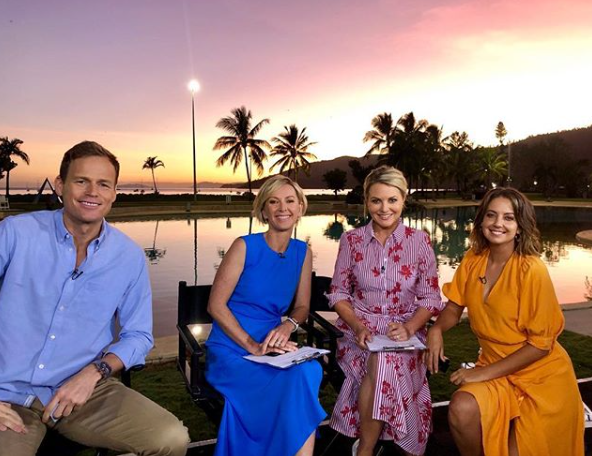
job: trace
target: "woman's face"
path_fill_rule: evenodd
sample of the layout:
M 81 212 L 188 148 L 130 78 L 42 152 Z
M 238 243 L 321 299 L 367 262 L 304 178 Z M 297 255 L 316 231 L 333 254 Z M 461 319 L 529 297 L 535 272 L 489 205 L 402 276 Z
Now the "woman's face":
M 380 183 L 376 183 L 369 188 L 366 206 L 376 228 L 387 230 L 394 230 L 398 223 L 403 209 L 405 199 L 400 190 L 396 187 Z
M 499 197 L 492 200 L 487 208 L 481 226 L 482 233 L 491 246 L 498 246 L 510 243 L 514 244 L 516 235 L 520 232 L 512 204 L 509 199 L 503 197 Z
M 267 200 L 262 211 L 264 217 L 267 221 L 270 228 L 279 231 L 291 230 L 298 220 L 302 213 L 302 205 L 299 200 L 295 190 L 291 185 L 285 184 L 273 193 Z

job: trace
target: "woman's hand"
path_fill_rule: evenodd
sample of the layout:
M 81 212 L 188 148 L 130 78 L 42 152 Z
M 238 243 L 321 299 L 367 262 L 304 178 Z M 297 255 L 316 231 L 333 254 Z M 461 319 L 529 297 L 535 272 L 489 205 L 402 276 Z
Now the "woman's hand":
M 356 344 L 363 349 L 367 351 L 368 347 L 366 343 L 372 341 L 373 337 L 371 333 L 361 322 L 354 331 L 356 340 Z
M 283 354 L 289 352 L 296 351 L 298 348 L 297 342 L 289 341 L 281 348 L 266 346 L 262 343 L 258 344 L 254 344 L 252 349 L 249 350 L 251 354 L 257 356 L 261 356 L 266 355 L 270 353 L 274 353 Z
M 444 346 L 442 332 L 439 328 L 433 327 L 428 330 L 426 344 L 427 348 L 423 354 L 423 360 L 427 367 L 430 373 L 438 373 L 438 369 L 439 361 L 446 361 L 447 359 L 444 355 Z
M 261 344 L 264 354 L 270 351 L 280 353 L 284 353 L 290 351 L 295 351 L 297 348 L 297 343 L 290 341 L 290 336 L 294 327 L 289 321 L 285 321 L 276 327 L 272 329 Z
M 482 382 L 490 379 L 484 374 L 486 373 L 483 367 L 474 367 L 476 368 L 468 369 L 462 368 L 452 373 L 450 377 L 450 381 L 455 385 L 460 386 L 469 383 Z
M 405 324 L 401 323 L 393 322 L 388 323 L 387 335 L 391 340 L 400 341 L 405 341 L 409 340 L 412 335 L 414 334 Z

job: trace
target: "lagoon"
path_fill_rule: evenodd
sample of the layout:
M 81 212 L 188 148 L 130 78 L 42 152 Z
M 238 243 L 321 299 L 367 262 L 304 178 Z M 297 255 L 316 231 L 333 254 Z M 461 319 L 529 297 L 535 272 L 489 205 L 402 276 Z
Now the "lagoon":
M 186 217 L 159 218 L 114 222 L 115 226 L 127 234 L 144 248 L 148 259 L 154 299 L 154 333 L 157 338 L 176 334 L 177 294 L 178 281 L 183 280 L 191 284 L 211 284 L 222 257 L 235 238 L 249 232 L 250 222 L 253 232 L 265 231 L 264 226 L 246 216 L 193 216 Z M 577 232 L 590 226 L 592 219 L 592 212 L 586 209 L 537 207 L 537 215 L 543 240 L 543 260 L 549 269 L 560 303 L 567 304 L 592 300 L 592 247 L 581 244 L 574 238 Z M 423 229 L 430 234 L 437 259 L 441 285 L 451 279 L 468 245 L 467 239 L 475 212 L 475 207 L 452 208 L 424 210 L 407 214 L 403 218 L 405 224 L 417 229 Z M 295 236 L 310 243 L 313 253 L 313 269 L 320 275 L 332 275 L 340 235 L 363 222 L 359 214 L 324 214 L 305 216 L 297 227 Z

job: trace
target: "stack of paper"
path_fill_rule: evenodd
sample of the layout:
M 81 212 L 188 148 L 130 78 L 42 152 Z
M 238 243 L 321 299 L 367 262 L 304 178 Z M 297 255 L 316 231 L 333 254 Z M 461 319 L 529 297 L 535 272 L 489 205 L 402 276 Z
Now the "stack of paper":
M 592 411 L 584 402 L 583 404 L 584 408 L 585 424 L 585 428 L 592 428 Z
M 372 341 L 366 343 L 371 352 L 392 351 L 402 351 L 425 350 L 426 346 L 414 335 L 407 341 L 396 341 L 389 338 L 385 335 L 375 335 Z
M 317 358 L 330 353 L 330 351 L 328 350 L 311 347 L 300 347 L 298 350 L 275 356 L 266 355 L 262 356 L 250 355 L 244 356 L 244 358 L 253 362 L 270 365 L 278 368 L 285 369 L 304 362 Z

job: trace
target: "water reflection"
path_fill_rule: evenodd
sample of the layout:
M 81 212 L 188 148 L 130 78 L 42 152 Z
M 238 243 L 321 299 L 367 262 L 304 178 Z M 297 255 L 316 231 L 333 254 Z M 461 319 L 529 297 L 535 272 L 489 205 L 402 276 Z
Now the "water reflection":
M 159 220 L 118 222 L 114 224 L 139 244 L 151 246 L 145 249 L 149 262 L 149 269 L 153 286 L 155 334 L 159 336 L 175 334 L 177 287 L 180 280 L 196 284 L 211 284 L 222 259 L 234 239 L 250 232 L 262 232 L 267 228 L 251 217 L 230 217 L 226 215 L 218 217 L 182 218 L 163 218 Z M 543 238 L 544 251 L 542 258 L 548 266 L 560 300 L 564 303 L 592 300 L 592 270 L 592 249 L 576 242 L 575 233 L 590 226 L 592 215 L 584 216 L 578 212 L 564 213 L 559 218 L 545 210 L 545 220 L 540 226 Z M 422 229 L 430 235 L 436 255 L 441 284 L 450 281 L 468 246 L 468 238 L 474 215 L 474 207 L 453 209 L 432 209 L 404 215 L 404 223 L 417 229 Z M 338 248 L 338 241 L 343 232 L 366 223 L 366 218 L 361 214 L 306 215 L 297 226 L 297 237 L 310 245 L 313 251 L 313 268 L 319 275 L 332 275 Z M 569 222 L 570 213 L 573 221 Z
M 155 226 L 153 239 L 152 246 L 144 249 L 145 254 L 150 264 L 154 265 L 158 263 L 160 259 L 164 257 L 166 253 L 166 249 L 161 249 L 156 247 L 156 243 L 159 225 L 160 221 L 158 219 Z

